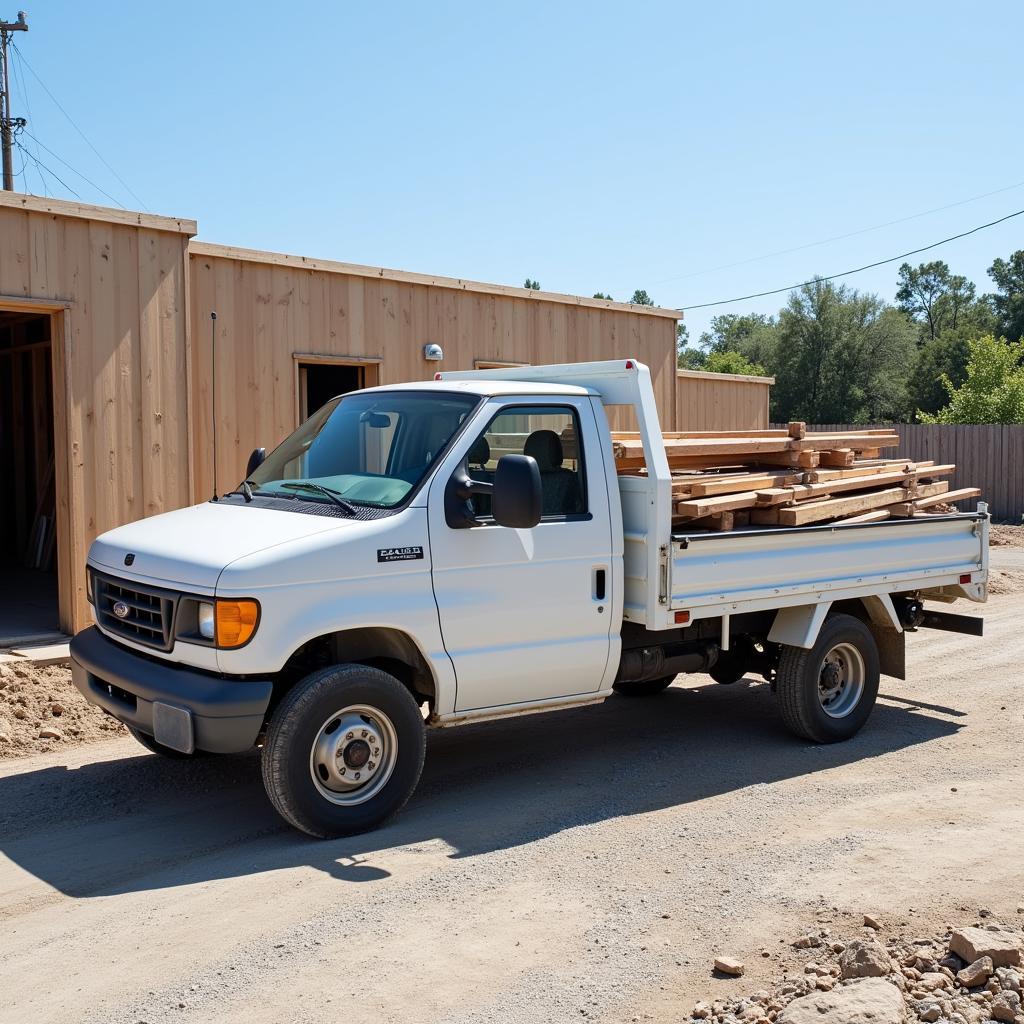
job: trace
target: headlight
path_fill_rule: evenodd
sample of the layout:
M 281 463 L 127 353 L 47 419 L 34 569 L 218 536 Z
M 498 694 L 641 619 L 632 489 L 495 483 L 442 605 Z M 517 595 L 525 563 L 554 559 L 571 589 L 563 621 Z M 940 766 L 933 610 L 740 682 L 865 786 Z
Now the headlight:
M 212 603 L 204 602 L 200 602 L 198 606 L 198 626 L 200 635 L 207 639 L 213 640 L 215 637 L 215 624 L 214 607 Z

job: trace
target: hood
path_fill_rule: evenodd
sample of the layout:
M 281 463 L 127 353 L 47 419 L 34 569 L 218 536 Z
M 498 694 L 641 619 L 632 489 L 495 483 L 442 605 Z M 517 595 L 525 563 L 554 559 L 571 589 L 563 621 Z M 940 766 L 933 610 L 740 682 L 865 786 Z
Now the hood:
M 94 541 L 89 554 L 90 562 L 114 574 L 146 579 L 155 583 L 167 582 L 213 591 L 223 569 L 237 559 L 274 546 L 351 526 L 354 521 L 271 509 L 254 508 L 241 505 L 207 502 L 202 504 L 148 518 L 106 532 Z M 134 555 L 130 569 L 125 564 L 125 556 Z

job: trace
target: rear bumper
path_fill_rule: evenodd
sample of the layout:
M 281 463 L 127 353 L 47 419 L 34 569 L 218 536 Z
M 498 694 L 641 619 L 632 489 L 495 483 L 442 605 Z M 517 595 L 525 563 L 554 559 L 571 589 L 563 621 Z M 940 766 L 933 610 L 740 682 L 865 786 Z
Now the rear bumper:
M 72 638 L 70 649 L 73 682 L 85 698 L 124 723 L 154 736 L 154 703 L 186 711 L 190 714 L 195 748 L 216 753 L 240 752 L 252 747 L 260 731 L 274 686 L 270 680 L 235 680 L 145 658 L 111 641 L 95 627 L 89 627 Z

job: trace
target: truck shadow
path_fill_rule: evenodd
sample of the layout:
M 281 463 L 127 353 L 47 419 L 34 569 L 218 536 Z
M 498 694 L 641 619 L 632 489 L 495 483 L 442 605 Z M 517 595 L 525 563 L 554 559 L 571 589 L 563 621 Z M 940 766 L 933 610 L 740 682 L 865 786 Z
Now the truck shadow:
M 862 734 L 845 743 L 821 747 L 796 740 L 783 730 L 767 686 L 748 684 L 673 687 L 657 698 L 631 700 L 615 697 L 602 705 L 430 733 L 424 778 L 409 805 L 392 823 L 371 834 L 328 842 L 311 841 L 281 823 L 264 796 L 255 755 L 173 763 L 149 754 L 69 768 L 54 767 L 0 779 L 0 851 L 18 866 L 67 895 L 82 898 L 172 887 L 310 864 L 345 882 L 383 880 L 389 873 L 373 865 L 375 853 L 441 838 L 459 859 L 530 843 L 573 827 L 690 803 L 753 785 L 800 777 L 950 736 L 962 726 L 924 711 L 880 703 Z

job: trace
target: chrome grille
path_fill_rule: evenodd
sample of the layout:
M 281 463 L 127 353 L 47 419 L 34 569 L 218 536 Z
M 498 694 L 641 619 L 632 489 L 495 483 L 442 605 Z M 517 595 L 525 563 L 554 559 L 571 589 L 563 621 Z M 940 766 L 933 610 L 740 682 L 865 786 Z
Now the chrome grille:
M 98 623 L 107 631 L 128 640 L 165 651 L 170 650 L 173 642 L 173 624 L 178 595 L 174 592 L 104 575 L 93 571 L 93 594 L 95 611 Z M 115 613 L 115 608 L 121 611 L 120 615 Z

